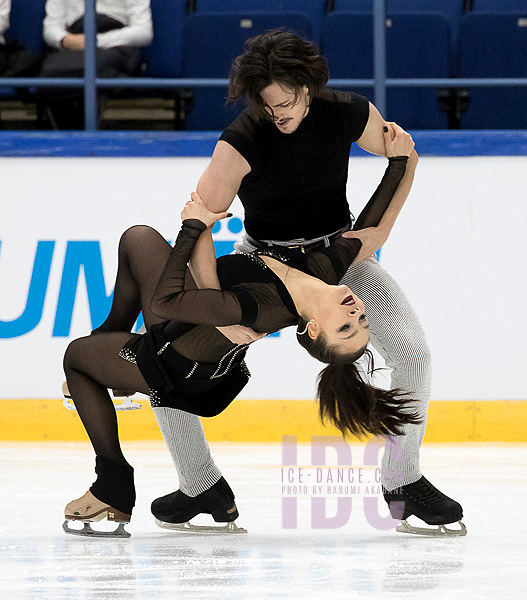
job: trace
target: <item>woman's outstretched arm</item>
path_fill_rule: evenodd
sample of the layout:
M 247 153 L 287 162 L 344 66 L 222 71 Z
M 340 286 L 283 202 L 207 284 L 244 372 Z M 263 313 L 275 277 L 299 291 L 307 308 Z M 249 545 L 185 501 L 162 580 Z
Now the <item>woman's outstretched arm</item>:
M 189 265 L 190 271 L 196 284 L 199 289 L 221 289 L 217 271 L 217 266 L 215 250 L 212 235 L 212 225 L 209 225 L 201 234 L 196 243 L 190 258 Z M 194 204 L 192 208 L 196 214 L 195 217 L 199 219 L 201 215 L 196 212 L 203 203 L 199 195 L 195 191 L 191 195 L 191 200 Z M 187 213 L 190 211 L 186 208 Z
M 163 271 L 152 298 L 151 309 L 154 314 L 163 319 L 199 324 L 222 326 L 237 324 L 252 325 L 255 312 L 255 301 L 247 292 L 215 289 L 185 289 L 185 275 L 190 258 L 200 236 L 207 228 L 218 220 L 230 216 L 226 213 L 215 214 L 208 211 L 202 202 L 189 201 L 182 213 L 182 227 Z
M 396 135 L 392 140 L 390 131 L 386 128 L 385 139 L 387 157 L 393 161 L 398 157 L 408 156 L 404 173 L 396 187 L 390 195 L 378 196 L 380 190 L 387 187 L 390 182 L 383 177 L 381 184 L 359 216 L 356 226 L 357 231 L 352 231 L 342 234 L 346 238 L 355 238 L 361 241 L 362 247 L 353 262 L 358 262 L 369 257 L 385 243 L 398 216 L 409 194 L 412 185 L 418 158 L 411 136 L 396 124 L 391 122 L 391 126 Z M 385 175 L 389 175 L 390 164 Z

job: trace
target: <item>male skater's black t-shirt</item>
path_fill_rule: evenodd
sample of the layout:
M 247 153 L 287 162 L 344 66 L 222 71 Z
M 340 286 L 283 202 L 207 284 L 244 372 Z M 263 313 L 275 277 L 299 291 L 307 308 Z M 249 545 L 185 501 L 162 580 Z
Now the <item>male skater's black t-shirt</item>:
M 349 220 L 349 209 L 346 194 L 349 155 L 351 146 L 362 134 L 369 118 L 369 104 L 366 98 L 353 93 L 324 89 L 320 96 L 313 98 L 309 111 L 295 132 L 285 135 L 270 121 L 257 122 L 246 110 L 221 134 L 220 139 L 230 144 L 246 159 L 252 171 L 243 178 L 238 194 L 245 210 L 245 226 L 248 234 L 257 239 L 288 240 L 298 238 L 309 239 L 329 234 L 346 225 Z

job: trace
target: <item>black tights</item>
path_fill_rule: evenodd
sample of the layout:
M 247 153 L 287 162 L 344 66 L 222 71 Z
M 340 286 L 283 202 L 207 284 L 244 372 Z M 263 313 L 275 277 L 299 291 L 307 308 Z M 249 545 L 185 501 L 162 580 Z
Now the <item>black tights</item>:
M 129 229 L 122 235 L 119 246 L 118 269 L 112 306 L 106 321 L 90 336 L 76 339 L 68 346 L 64 358 L 64 368 L 70 393 L 97 456 L 125 462 L 119 441 L 116 414 L 108 389 L 126 389 L 148 394 L 148 386 L 137 366 L 119 357 L 119 351 L 135 334 L 129 333 L 142 309 L 146 328 L 162 320 L 150 311 L 150 301 L 169 255 L 171 248 L 158 232 L 148 226 L 136 226 Z

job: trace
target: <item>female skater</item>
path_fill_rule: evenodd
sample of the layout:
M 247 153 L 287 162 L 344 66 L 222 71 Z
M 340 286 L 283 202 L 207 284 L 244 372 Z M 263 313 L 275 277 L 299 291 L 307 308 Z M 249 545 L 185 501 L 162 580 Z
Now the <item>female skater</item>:
M 360 240 L 339 237 L 328 247 L 305 254 L 300 250 L 288 249 L 279 252 L 262 250 L 215 259 L 211 234 L 211 225 L 228 214 L 209 212 L 195 193 L 182 212 L 183 225 L 173 250 L 156 231 L 144 226 L 131 228 L 122 236 L 119 248 L 119 265 L 111 313 L 103 325 L 90 336 L 72 341 L 63 360 L 69 391 L 95 450 L 97 480 L 83 497 L 66 505 L 66 519 L 86 522 L 104 519 L 121 523 L 129 522 L 135 499 L 132 468 L 126 461 L 119 444 L 116 415 L 106 388 L 132 389 L 150 395 L 152 407 L 168 406 L 204 416 L 217 415 L 234 399 L 249 379 L 243 360 L 248 344 L 234 344 L 217 328 L 237 324 L 249 326 L 264 334 L 298 324 L 298 340 L 313 356 L 330 363 L 331 377 L 343 384 L 329 386 L 323 373 L 319 387 L 321 417 L 329 417 L 343 433 L 397 434 L 403 424 L 418 422 L 416 414 L 401 409 L 411 402 L 397 391 L 378 390 L 363 383 L 352 363 L 365 352 L 369 329 L 362 302 L 346 286 L 336 285 L 360 250 Z M 390 202 L 395 195 L 407 196 L 416 162 L 405 163 L 413 148 L 412 138 L 401 129 L 392 142 L 386 135 L 387 154 L 391 159 L 382 181 L 357 221 L 356 228 L 382 225 L 390 230 L 398 211 L 390 211 Z M 216 521 L 234 521 L 238 515 L 235 505 L 212 515 Z M 142 335 L 128 333 L 142 309 L 147 333 Z M 198 289 L 186 270 L 189 262 Z M 94 533 L 88 526 L 81 533 Z

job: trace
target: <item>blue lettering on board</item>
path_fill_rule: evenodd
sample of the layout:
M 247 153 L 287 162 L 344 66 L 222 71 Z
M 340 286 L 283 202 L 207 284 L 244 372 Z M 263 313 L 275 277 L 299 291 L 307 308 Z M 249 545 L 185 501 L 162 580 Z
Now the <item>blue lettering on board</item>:
M 21 336 L 28 333 L 36 327 L 41 320 L 46 296 L 55 243 L 54 241 L 39 241 L 37 245 L 31 278 L 25 307 L 21 315 L 17 318 L 11 321 L 6 321 L 0 320 L 0 338 L 12 338 Z M 2 286 L 4 290 L 9 288 L 4 282 Z
M 63 271 L 53 331 L 53 337 L 65 337 L 69 336 L 74 305 L 77 292 L 81 266 L 84 271 L 92 327 L 96 327 L 102 323 L 108 314 L 111 306 L 112 294 L 107 295 L 105 285 L 99 241 L 70 241 L 67 245 Z
M 111 307 L 113 292 L 107 295 L 106 290 L 104 271 L 99 241 L 67 241 L 52 332 L 52 337 L 69 337 L 82 269 L 85 282 L 92 328 L 98 327 L 105 319 Z M 0 319 L 0 339 L 15 338 L 26 334 L 36 328 L 41 321 L 48 291 L 51 268 L 56 241 L 37 241 L 33 267 L 29 282 L 26 303 L 19 317 L 9 321 Z M 216 255 L 223 256 L 233 252 L 235 239 L 230 240 L 214 240 Z M 227 221 L 226 228 L 229 234 L 238 236 L 244 227 L 242 221 L 235 217 Z M 144 324 L 141 313 L 134 327 L 135 332 Z M 222 228 L 223 222 L 215 225 L 212 233 L 217 233 Z M 8 287 L 6 282 L 0 282 L 4 290 Z M 281 334 L 277 332 L 269 337 L 277 337 Z

